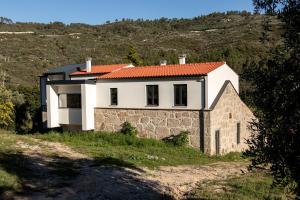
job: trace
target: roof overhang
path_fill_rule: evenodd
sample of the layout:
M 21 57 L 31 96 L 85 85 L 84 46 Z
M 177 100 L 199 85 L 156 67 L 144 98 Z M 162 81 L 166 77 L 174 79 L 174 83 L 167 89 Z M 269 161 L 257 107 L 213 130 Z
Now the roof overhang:
M 47 80 L 46 85 L 71 85 L 86 84 L 96 84 L 96 81 L 94 80 L 54 80 L 52 81 L 48 81 Z

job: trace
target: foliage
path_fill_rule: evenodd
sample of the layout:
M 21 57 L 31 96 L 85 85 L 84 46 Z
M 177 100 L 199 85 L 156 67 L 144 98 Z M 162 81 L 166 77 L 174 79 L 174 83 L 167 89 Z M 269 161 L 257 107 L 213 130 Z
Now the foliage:
M 0 86 L 0 127 L 3 128 L 8 128 L 12 126 L 14 121 L 14 106 L 23 103 L 23 96 L 18 93 L 19 92 L 14 92 L 10 90 L 3 86 Z
M 275 183 L 284 185 L 292 189 L 295 188 L 298 197 L 300 197 L 300 175 L 299 171 L 300 167 L 300 131 L 300 55 L 299 36 L 300 28 L 299 24 L 300 8 L 300 2 L 295 0 L 273 0 L 269 1 L 263 0 L 254 0 L 257 9 L 265 10 L 268 14 L 272 15 L 276 13 L 280 10 L 280 19 L 284 22 L 285 34 L 284 33 L 285 45 L 282 47 L 280 46 L 271 52 L 271 56 L 267 59 L 262 60 L 259 64 L 252 64 L 248 70 L 248 79 L 254 86 L 254 90 L 252 91 L 253 101 L 257 109 L 256 114 L 258 120 L 252 123 L 252 127 L 254 131 L 253 136 L 247 141 L 251 148 L 245 153 L 253 157 L 252 162 L 252 167 L 258 167 L 261 165 L 270 165 L 272 173 L 275 178 Z
M 33 137 L 45 140 L 64 143 L 77 150 L 94 158 L 104 160 L 119 160 L 123 161 L 118 164 L 126 163 L 137 166 L 141 166 L 156 167 L 166 165 L 187 165 L 194 164 L 199 165 L 222 161 L 226 162 L 239 161 L 246 161 L 239 153 L 233 153 L 223 156 L 210 156 L 200 153 L 198 149 L 187 147 L 181 147 L 170 144 L 154 139 L 150 139 L 134 137 L 127 135 L 115 133 L 103 133 L 91 132 L 87 135 L 85 132 L 73 134 L 71 133 L 58 133 L 52 132 L 50 133 L 33 135 Z M 31 137 L 29 134 L 27 137 Z M 106 164 L 111 164 L 110 162 Z
M 183 131 L 181 132 L 177 135 L 172 135 L 164 139 L 165 142 L 170 143 L 176 146 L 184 146 L 188 145 L 189 141 L 189 134 L 191 134 L 187 131 Z
M 242 176 L 233 178 L 229 178 L 225 180 L 219 180 L 206 182 L 200 185 L 188 195 L 187 199 L 194 199 L 192 200 L 201 199 L 214 199 L 223 200 L 232 199 L 241 200 L 264 199 L 286 199 L 287 197 L 285 194 L 284 189 L 280 187 L 272 187 L 272 176 L 266 172 L 260 171 L 244 174 Z
M 19 133 L 32 133 L 36 132 L 40 130 L 41 118 L 40 110 L 39 95 L 39 89 L 36 87 L 26 87 L 22 86 L 18 88 L 19 93 L 23 95 L 24 97 L 24 103 L 20 104 L 15 107 L 15 123 L 16 131 Z
M 13 107 L 14 109 L 12 102 L 7 101 L 7 102 L 0 103 L 0 127 L 2 128 L 6 128 L 10 126 L 13 122 Z
M 142 65 L 143 61 L 142 63 L 142 60 L 139 55 L 135 47 L 134 46 L 130 46 L 128 56 L 127 54 L 127 58 L 133 65 L 138 66 Z
M 0 24 L 13 24 L 13 21 L 11 19 L 4 17 L 0 17 Z
M 126 121 L 127 122 L 125 122 L 121 125 L 122 127 L 120 131 L 122 134 L 131 136 L 135 137 L 137 134 L 137 129 L 130 124 L 130 123 Z
M 31 31 L 35 33 L 10 35 L 6 34 L 0 34 L 1 46 L 0 61 L 1 67 L 10 77 L 10 84 L 14 86 L 19 85 L 32 87 L 38 85 L 39 77 L 47 69 L 72 63 L 83 63 L 86 56 L 92 56 L 94 64 L 108 64 L 128 62 L 127 56 L 129 51 L 128 45 L 135 47 L 144 65 L 159 64 L 160 59 L 165 59 L 171 64 L 178 63 L 178 55 L 184 53 L 188 55 L 187 62 L 226 61 L 237 73 L 242 74 L 245 63 L 259 60 L 266 57 L 269 45 L 259 43 L 262 29 L 261 22 L 265 19 L 263 15 L 244 12 L 229 12 L 225 13 L 214 13 L 189 19 L 169 19 L 163 18 L 155 20 L 149 20 L 139 19 L 135 20 L 123 19 L 117 22 L 95 26 L 78 23 L 73 23 L 68 25 L 59 23 L 44 24 L 36 23 L 24 23 L 4 24 L 0 25 L 0 31 Z M 271 30 L 270 35 L 270 47 L 282 42 L 280 38 L 282 25 L 276 17 L 270 17 Z M 245 91 L 244 82 L 241 82 L 241 92 Z

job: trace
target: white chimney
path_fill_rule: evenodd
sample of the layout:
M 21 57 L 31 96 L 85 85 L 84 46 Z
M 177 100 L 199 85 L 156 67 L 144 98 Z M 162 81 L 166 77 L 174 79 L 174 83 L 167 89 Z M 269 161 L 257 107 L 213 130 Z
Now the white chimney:
M 181 65 L 186 64 L 186 54 L 183 54 L 179 56 L 179 64 Z
M 93 58 L 89 57 L 87 58 L 86 59 L 86 72 L 91 72 L 92 68 L 91 70 L 92 66 L 92 59 Z
M 163 66 L 167 65 L 167 60 L 161 60 L 160 63 L 161 66 Z

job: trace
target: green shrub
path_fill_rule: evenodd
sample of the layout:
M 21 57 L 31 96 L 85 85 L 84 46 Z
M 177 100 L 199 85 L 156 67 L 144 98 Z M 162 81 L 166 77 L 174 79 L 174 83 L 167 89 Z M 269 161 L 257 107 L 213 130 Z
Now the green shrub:
M 125 122 L 121 125 L 122 127 L 120 131 L 122 134 L 127 135 L 134 136 L 134 138 L 137 134 L 137 129 L 130 124 L 130 123 L 126 121 L 127 122 Z
M 185 146 L 187 145 L 189 141 L 189 137 L 188 136 L 190 133 L 187 131 L 181 131 L 180 134 L 176 135 L 172 135 L 164 139 L 165 142 L 170 143 L 176 146 Z

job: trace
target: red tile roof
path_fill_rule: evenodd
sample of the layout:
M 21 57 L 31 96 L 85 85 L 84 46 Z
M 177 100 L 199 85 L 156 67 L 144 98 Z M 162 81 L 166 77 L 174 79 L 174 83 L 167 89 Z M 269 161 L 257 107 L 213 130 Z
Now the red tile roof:
M 86 72 L 86 70 L 78 71 L 71 74 L 70 75 L 72 76 L 85 75 L 100 74 L 109 73 L 122 68 L 127 66 L 130 64 L 113 64 L 111 65 L 93 65 L 91 69 L 92 69 L 91 72 Z
M 180 64 L 161 66 L 146 66 L 140 67 L 126 68 L 110 73 L 97 77 L 99 79 L 103 79 L 126 78 L 134 78 L 153 77 L 157 77 L 180 76 L 186 76 L 205 75 L 219 67 L 225 64 L 225 62 L 210 62 L 206 63 L 196 63 L 180 65 Z

